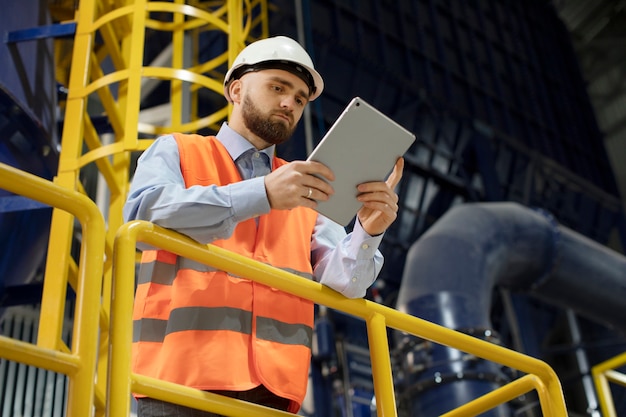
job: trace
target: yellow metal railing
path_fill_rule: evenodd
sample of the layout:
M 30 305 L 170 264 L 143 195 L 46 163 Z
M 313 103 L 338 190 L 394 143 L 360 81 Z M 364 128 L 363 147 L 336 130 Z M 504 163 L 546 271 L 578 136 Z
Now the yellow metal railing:
M 626 352 L 606 361 L 594 366 L 591 371 L 596 389 L 597 390 L 603 417 L 617 417 L 617 415 L 609 383 L 616 383 L 626 388 L 626 374 L 618 371 L 616 369 L 626 365 Z
M 73 327 L 71 348 L 66 350 L 45 346 L 38 342 L 33 344 L 6 337 L 0 335 L 0 357 L 44 369 L 67 375 L 69 379 L 67 409 L 67 417 L 83 417 L 92 415 L 96 370 L 95 366 L 98 347 L 99 316 L 103 263 L 105 226 L 103 217 L 96 205 L 90 199 L 75 191 L 68 190 L 43 179 L 0 163 L 0 188 L 32 199 L 68 212 L 77 218 L 82 228 L 82 241 L 75 285 L 76 299 L 76 314 Z M 59 311 L 60 317 L 46 317 L 46 320 L 63 321 L 64 313 Z M 43 315 L 49 314 L 42 310 L 40 314 L 40 323 L 44 322 Z
M 510 383 L 445 414 L 445 417 L 475 416 L 533 390 L 537 392 L 544 417 L 566 417 L 567 413 L 560 383 L 553 369 L 542 361 L 505 348 L 446 328 L 364 299 L 348 299 L 323 285 L 211 245 L 202 245 L 185 236 L 144 221 L 133 221 L 122 226 L 118 231 L 114 246 L 113 302 L 111 308 L 111 342 L 107 416 L 112 417 L 127 415 L 130 405 L 129 393 L 133 392 L 172 402 L 219 413 L 242 417 L 247 416 L 290 415 L 286 413 L 138 375 L 131 373 L 130 354 L 132 339 L 132 312 L 137 241 L 141 241 L 193 260 L 228 272 L 236 276 L 242 276 L 360 318 L 366 321 L 378 417 L 391 417 L 397 414 L 387 335 L 388 327 L 472 354 L 520 371 L 526 374 Z

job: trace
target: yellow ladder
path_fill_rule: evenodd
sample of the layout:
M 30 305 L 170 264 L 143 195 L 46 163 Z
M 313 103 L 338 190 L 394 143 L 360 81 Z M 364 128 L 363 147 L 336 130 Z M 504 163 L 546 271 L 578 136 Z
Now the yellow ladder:
M 260 38 L 268 35 L 267 0 L 181 1 L 164 2 L 143 0 L 81 0 L 75 13 L 76 31 L 72 44 L 67 97 L 58 170 L 52 190 L 59 189 L 90 198 L 81 180 L 87 171 L 95 167 L 102 180 L 106 198 L 98 205 L 106 221 L 106 228 L 102 236 L 103 244 L 102 283 L 98 291 L 98 310 L 93 314 L 99 329 L 98 338 L 95 399 L 87 385 L 83 386 L 86 402 L 69 406 L 68 415 L 82 417 L 90 415 L 86 403 L 95 404 L 97 414 L 102 414 L 106 403 L 105 396 L 112 250 L 115 233 L 122 224 L 122 207 L 127 194 L 131 163 L 131 153 L 145 150 L 157 135 L 170 131 L 194 132 L 204 128 L 214 128 L 230 114 L 226 100 L 210 114 L 201 117 L 197 112 L 198 91 L 203 88 L 222 96 L 223 71 L 256 32 Z M 72 351 L 62 339 L 68 284 L 77 292 L 81 290 L 80 266 L 71 256 L 76 233 L 75 213 L 56 207 L 53 211 L 45 272 L 37 346 L 48 351 L 68 354 Z M 148 79 L 170 81 L 170 121 L 166 126 L 139 122 L 142 87 Z M 159 67 L 143 63 L 147 30 L 168 32 L 172 40 L 171 64 Z M 186 61 L 185 50 L 197 50 L 200 36 L 211 30 L 227 36 L 227 48 L 206 62 Z M 90 108 L 95 103 L 102 107 L 113 133 L 101 136 L 96 128 L 95 115 Z M 94 317 L 83 317 L 77 310 L 74 320 L 78 326 Z M 58 62 L 68 62 L 62 57 L 58 57 Z

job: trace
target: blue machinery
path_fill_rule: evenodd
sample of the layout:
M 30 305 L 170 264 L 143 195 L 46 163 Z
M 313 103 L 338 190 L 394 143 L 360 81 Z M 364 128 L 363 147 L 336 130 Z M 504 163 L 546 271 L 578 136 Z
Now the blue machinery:
M 300 11 L 291 0 L 272 1 L 276 10 L 270 20 L 270 33 L 303 34 L 327 85 L 324 96 L 312 105 L 314 136 L 319 138 L 351 96 L 362 96 L 418 135 L 419 141 L 407 155 L 407 167 L 400 187 L 401 211 L 395 226 L 386 234 L 383 248 L 387 261 L 381 277 L 368 297 L 412 314 L 545 359 L 561 372 L 566 398 L 573 413 L 599 415 L 598 401 L 590 383 L 590 366 L 624 351 L 626 268 L 623 255 L 604 247 L 617 237 L 618 246 L 626 247 L 626 225 L 617 190 L 566 34 L 548 2 L 471 2 L 409 1 L 302 1 Z M 55 114 L 57 89 L 53 79 L 52 41 L 8 37 L 0 50 L 2 62 L 14 62 L 1 68 L 0 160 L 49 180 L 55 174 L 58 151 Z M 510 372 L 442 347 L 395 335 L 393 353 L 400 410 L 411 416 L 436 416 L 511 378 Z M 320 309 L 318 325 L 318 351 L 311 369 L 315 416 L 345 415 L 349 417 L 370 416 L 372 391 L 365 333 L 358 323 L 336 312 Z M 3 307 L 30 303 L 37 295 L 50 212 L 46 207 L 3 193 L 0 208 L 3 254 L 0 260 L 0 297 Z M 48 25 L 42 4 L 40 13 L 4 13 L 14 30 Z M 523 398 L 513 405 L 493 411 L 493 416 L 536 415 L 534 398 Z M 303 157 L 305 149 L 292 144 L 280 151 L 288 158 Z M 626 396 L 615 390 L 615 408 L 626 411 Z
M 481 338 L 498 342 L 496 330 L 491 319 L 493 290 L 497 288 L 527 294 L 594 320 L 623 335 L 626 331 L 626 310 L 622 307 L 625 295 L 626 258 L 577 233 L 556 224 L 552 218 L 514 203 L 478 203 L 457 206 L 451 209 L 428 230 L 410 249 L 397 303 L 398 309 L 439 324 L 465 332 Z M 424 395 L 424 401 L 415 401 L 410 415 L 437 415 L 447 411 L 448 403 L 444 398 L 456 398 L 466 403 L 480 392 L 480 385 L 497 385 L 508 378 L 502 370 L 463 355 L 457 351 L 440 346 L 433 346 L 426 350 L 432 366 L 412 378 L 413 395 Z M 450 382 L 446 388 L 433 390 L 435 375 Z M 419 394 L 420 390 L 429 393 L 429 388 L 433 395 Z

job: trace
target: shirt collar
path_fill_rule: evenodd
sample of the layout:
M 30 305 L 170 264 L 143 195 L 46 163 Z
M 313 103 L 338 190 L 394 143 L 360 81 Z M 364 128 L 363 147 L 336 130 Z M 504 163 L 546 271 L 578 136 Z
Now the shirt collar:
M 255 147 L 246 139 L 228 126 L 227 122 L 224 122 L 216 136 L 229 153 L 234 162 L 242 155 L 242 154 L 251 149 L 255 149 Z M 265 149 L 258 151 L 266 154 L 271 162 L 275 151 L 275 144 Z

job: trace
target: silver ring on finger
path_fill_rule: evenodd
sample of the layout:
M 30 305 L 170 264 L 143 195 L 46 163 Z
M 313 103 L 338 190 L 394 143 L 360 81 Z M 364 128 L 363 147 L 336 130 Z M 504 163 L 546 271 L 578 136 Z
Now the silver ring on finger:
M 310 199 L 312 195 L 312 188 L 309 188 L 308 191 L 308 193 L 306 197 L 308 199 Z

